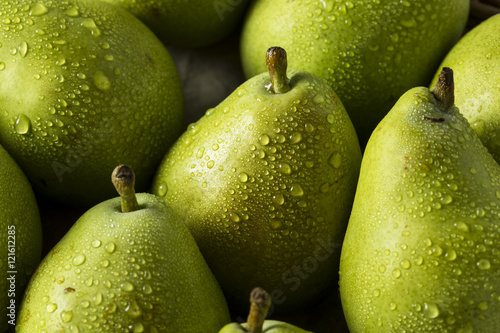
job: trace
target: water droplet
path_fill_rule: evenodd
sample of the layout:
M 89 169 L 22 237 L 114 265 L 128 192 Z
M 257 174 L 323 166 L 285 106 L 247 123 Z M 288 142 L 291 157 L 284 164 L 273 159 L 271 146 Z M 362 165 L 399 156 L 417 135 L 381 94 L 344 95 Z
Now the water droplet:
M 73 260 L 73 264 L 76 266 L 82 265 L 85 262 L 86 258 L 84 254 L 79 254 L 81 255 L 77 255 Z
M 283 195 L 279 193 L 274 195 L 273 196 L 273 202 L 278 205 L 282 205 L 283 204 L 285 200 Z
M 196 157 L 198 158 L 202 158 L 204 156 L 205 148 L 204 146 L 200 146 L 197 152 Z
M 4 62 L 0 62 L 0 71 L 5 69 L 6 66 Z
M 90 31 L 93 36 L 98 37 L 101 35 L 101 31 L 100 30 L 95 23 L 94 19 L 88 18 L 81 23 L 81 25 Z
M 46 307 L 46 311 L 50 313 L 54 312 L 57 308 L 57 304 L 53 303 L 49 303 Z
M 159 186 L 158 191 L 159 196 L 163 197 L 167 194 L 168 190 L 168 186 L 165 182 L 161 182 Z
M 109 243 L 105 246 L 106 252 L 110 253 L 110 254 L 114 252 L 116 247 L 116 245 L 112 242 Z
M 394 269 L 392 273 L 393 277 L 398 278 L 401 276 L 401 270 L 397 268 L 395 269 Z
M 134 290 L 134 285 L 132 283 L 128 282 L 125 282 L 121 284 L 122 291 L 123 290 L 129 292 Z
M 330 114 L 327 115 L 327 119 L 328 123 L 333 124 L 334 124 L 335 120 L 335 119 L 334 115 L 330 113 Z
M 95 248 L 96 248 L 100 247 L 101 243 L 101 241 L 99 240 L 95 240 L 92 242 L 92 246 Z
M 433 319 L 438 317 L 440 313 L 438 306 L 434 303 L 424 303 L 424 315 L 429 318 Z
M 291 174 L 292 170 L 290 165 L 286 163 L 280 163 L 279 165 L 279 169 L 281 173 L 286 174 Z
M 61 320 L 65 323 L 67 323 L 71 321 L 73 317 L 73 312 L 71 311 L 61 311 L 60 317 L 61 315 Z
M 271 226 L 273 229 L 277 229 L 281 227 L 282 226 L 282 222 L 278 220 L 272 219 L 270 221 Z
M 111 86 L 111 82 L 109 78 L 101 71 L 96 71 L 93 76 L 93 82 L 96 87 L 101 90 L 106 91 L 104 90 L 109 90 Z
M 490 261 L 487 259 L 480 259 L 477 263 L 478 268 L 482 270 L 489 270 L 491 267 Z
M 19 52 L 21 56 L 21 57 L 25 57 L 28 51 L 28 44 L 24 41 L 22 42 L 21 43 L 19 47 Z
M 48 8 L 44 5 L 40 3 L 35 3 L 31 8 L 29 15 L 38 16 L 40 16 L 45 14 L 48 12 Z
M 301 186 L 302 185 L 297 184 L 293 184 L 291 187 L 290 192 L 291 190 L 291 195 L 296 197 L 303 196 L 304 194 L 304 192 Z
M 151 294 L 152 292 L 153 291 L 151 286 L 147 284 L 146 283 L 143 287 L 143 292 L 146 294 Z
M 72 7 L 72 8 L 66 10 L 65 13 L 67 16 L 71 17 L 75 17 L 79 16 L 79 12 L 77 8 L 76 7 Z
M 262 134 L 259 138 L 259 143 L 264 146 L 269 144 L 270 142 L 270 137 L 266 134 Z
M 400 266 L 404 269 L 409 269 L 411 266 L 411 262 L 407 259 L 403 260 L 400 264 Z
M 487 311 L 489 307 L 487 303 L 485 302 L 480 302 L 479 304 L 478 302 L 477 308 L 481 311 Z
M 292 144 L 296 144 L 302 141 L 302 134 L 298 132 L 294 132 L 290 137 L 290 143 Z
M 100 305 L 102 303 L 103 297 L 102 293 L 100 292 L 99 292 L 93 297 L 93 301 L 95 305 Z
M 455 250 L 454 249 L 450 249 L 446 252 L 445 257 L 446 259 L 450 261 L 452 261 L 456 259 L 457 258 L 457 254 Z
M 319 93 L 315 95 L 312 100 L 315 104 L 319 104 L 324 103 L 325 99 L 323 95 L 320 93 Z
M 240 173 L 238 177 L 239 181 L 243 182 L 247 182 L 249 178 L 248 174 L 247 174 L 243 172 L 241 173 Z
M 24 114 L 21 113 L 18 117 L 15 123 L 14 127 L 16 132 L 23 135 L 28 133 L 31 127 L 31 121 L 29 117 Z
M 331 166 L 335 168 L 339 168 L 341 166 L 342 162 L 342 155 L 338 152 L 334 152 L 330 157 L 328 162 Z
M 130 300 L 125 309 L 125 311 L 129 316 L 133 318 L 137 318 L 141 316 L 142 315 L 142 311 L 140 307 L 136 301 L 134 300 L 136 299 L 131 299 L 133 300 Z

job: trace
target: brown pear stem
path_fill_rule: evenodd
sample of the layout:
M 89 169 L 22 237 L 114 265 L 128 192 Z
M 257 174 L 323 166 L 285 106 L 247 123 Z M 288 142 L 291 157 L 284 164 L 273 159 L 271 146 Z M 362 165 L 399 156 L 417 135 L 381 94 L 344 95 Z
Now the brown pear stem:
M 264 322 L 271 304 L 271 297 L 266 291 L 261 288 L 257 287 L 252 290 L 250 297 L 251 306 L 247 320 L 247 330 L 252 333 L 262 333 L 263 327 Z
M 129 166 L 123 165 L 118 165 L 114 170 L 111 177 L 112 178 L 112 182 L 121 197 L 121 204 L 122 212 L 130 212 L 138 210 L 139 207 L 135 193 L 135 176 L 132 170 Z
M 268 89 L 271 93 L 281 94 L 286 92 L 290 90 L 289 80 L 286 75 L 287 69 L 287 56 L 286 52 L 283 48 L 279 47 L 271 47 L 267 50 L 266 57 L 266 64 L 269 72 L 271 83 Z
M 443 105 L 446 111 L 454 105 L 454 84 L 453 73 L 452 69 L 444 66 L 438 77 L 437 83 L 432 91 L 437 100 L 439 100 Z

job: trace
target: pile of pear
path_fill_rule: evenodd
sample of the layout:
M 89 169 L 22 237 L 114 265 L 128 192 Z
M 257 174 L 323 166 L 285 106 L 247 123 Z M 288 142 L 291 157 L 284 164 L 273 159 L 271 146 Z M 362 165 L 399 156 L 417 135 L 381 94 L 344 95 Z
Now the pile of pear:
M 463 36 L 470 1 L 286 1 L 202 1 L 184 17 L 186 3 L 166 0 L 153 2 L 101 0 L 0 1 L 0 145 L 0 219 L 6 254 L 15 252 L 15 263 L 8 254 L 0 260 L 2 303 L 0 332 L 15 328 L 17 332 L 270 332 L 461 332 L 496 332 L 500 330 L 500 205 L 500 120 L 498 116 L 499 34 L 500 16 L 493 16 Z M 188 126 L 183 121 L 186 95 L 189 78 L 181 76 L 175 59 L 204 53 L 202 48 L 216 44 L 236 32 L 244 76 L 231 93 Z M 64 222 L 69 232 L 42 251 L 41 211 L 47 205 L 63 209 L 77 207 L 74 218 Z M 252 308 L 245 324 L 242 316 L 247 313 L 249 293 Z M 174 59 L 166 47 L 179 52 Z

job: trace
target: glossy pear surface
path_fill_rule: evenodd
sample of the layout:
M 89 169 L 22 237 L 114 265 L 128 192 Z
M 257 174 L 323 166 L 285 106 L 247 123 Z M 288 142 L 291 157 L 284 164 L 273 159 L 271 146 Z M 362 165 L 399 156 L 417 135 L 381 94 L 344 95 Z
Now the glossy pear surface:
M 340 268 L 340 293 L 345 316 L 350 332 L 498 332 L 500 328 L 500 232 L 499 228 L 500 204 L 500 168 L 482 144 L 469 124 L 456 107 L 445 108 L 426 87 L 416 87 L 405 93 L 375 130 L 364 153 L 357 191 L 342 250 Z
M 241 59 L 247 78 L 265 71 L 265 66 L 260 60 L 269 46 L 279 45 L 288 51 L 290 68 L 299 68 L 325 78 L 341 99 L 356 129 L 362 148 L 378 123 L 403 93 L 415 86 L 428 85 L 444 56 L 462 34 L 467 21 L 470 4 L 469 0 L 432 0 L 410 1 L 391 0 L 379 1 L 353 0 L 349 1 L 331 0 L 257 0 L 252 2 L 245 19 L 241 37 Z
M 263 326 L 262 333 L 311 333 L 293 325 L 281 321 L 271 320 L 265 320 Z M 241 324 L 235 323 L 231 323 L 223 327 L 218 333 L 250 333 L 246 328 L 247 327 L 246 323 Z
M 0 142 L 22 168 L 37 193 L 61 204 L 88 207 L 115 196 L 116 192 L 109 181 L 109 175 L 116 165 L 127 162 L 138 175 L 137 190 L 144 191 L 149 184 L 157 165 L 169 147 L 181 132 L 183 124 L 182 94 L 180 81 L 174 63 L 164 46 L 148 28 L 124 9 L 96 1 L 61 1 L 43 0 L 35 2 L 25 0 L 0 2 L 0 103 Z
M 498 83 L 500 79 L 500 36 L 497 32 L 500 28 L 500 16 L 496 15 L 484 21 L 470 31 L 452 48 L 443 61 L 441 66 L 451 67 L 455 73 L 455 102 L 460 111 L 469 122 L 483 143 L 498 162 L 500 161 L 500 87 Z M 437 79 L 438 72 L 430 85 L 433 87 Z
M 213 44 L 236 32 L 240 25 L 249 0 L 194 0 L 189 1 L 169 0 L 99 0 L 125 8 L 146 24 L 161 40 L 170 45 L 175 45 L 187 47 L 205 47 Z
M 17 326 L 17 332 L 54 332 L 58 331 L 77 332 L 215 332 L 230 321 L 227 305 L 219 286 L 184 223 L 162 200 L 150 194 L 137 194 L 139 210 L 122 214 L 120 198 L 111 199 L 95 206 L 85 213 L 43 260 L 32 278 L 25 294 Z
M 1 309 L 0 332 L 6 331 L 9 326 L 13 327 L 18 316 L 18 311 L 22 295 L 30 277 L 38 265 L 41 258 L 42 246 L 42 231 L 40 217 L 37 202 L 30 184 L 20 168 L 5 150 L 0 145 L 0 234 L 3 254 L 0 260 L 0 303 Z
M 184 219 L 222 287 L 229 302 L 243 312 L 248 309 L 248 293 L 257 285 L 269 291 L 277 309 L 287 310 L 304 306 L 319 296 L 336 279 L 340 245 L 349 214 L 360 165 L 360 149 L 354 129 L 340 100 L 323 80 L 304 72 L 289 72 L 290 90 L 285 93 L 270 93 L 266 87 L 271 83 L 268 72 L 247 81 L 216 107 L 210 110 L 197 122 L 191 125 L 177 141 L 161 163 L 153 183 L 152 192 L 167 201 Z

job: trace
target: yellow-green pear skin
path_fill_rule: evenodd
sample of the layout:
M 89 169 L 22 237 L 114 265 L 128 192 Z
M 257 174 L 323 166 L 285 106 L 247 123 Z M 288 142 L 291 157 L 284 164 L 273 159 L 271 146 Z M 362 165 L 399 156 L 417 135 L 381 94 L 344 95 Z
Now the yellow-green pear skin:
M 265 320 L 262 329 L 262 333 L 312 333 L 312 332 L 304 330 L 298 327 L 281 321 L 273 320 Z M 238 323 L 231 323 L 224 326 L 218 333 L 250 333 L 246 329 L 248 324 L 244 323 L 240 324 Z
M 265 71 L 265 66 L 260 60 L 261 55 L 269 46 L 279 45 L 288 51 L 290 68 L 299 68 L 325 78 L 341 99 L 356 129 L 362 149 L 378 123 L 405 91 L 416 86 L 428 85 L 440 63 L 448 51 L 458 40 L 463 33 L 468 17 L 470 0 L 386 0 L 382 1 L 368 0 L 256 0 L 251 3 L 242 28 L 240 49 L 243 68 L 247 78 Z
M 141 20 L 163 41 L 167 44 L 193 48 L 207 47 L 227 37 L 232 33 L 236 33 L 240 26 L 250 0 L 152 0 L 99 0 L 125 8 Z
M 455 73 L 455 102 L 460 111 L 469 122 L 476 133 L 498 163 L 500 160 L 500 87 L 498 83 L 500 79 L 500 35 L 498 31 L 500 27 L 500 15 L 495 15 L 481 23 L 466 34 L 450 51 L 444 59 L 441 66 L 452 67 Z M 430 86 L 433 87 L 437 79 L 437 72 Z
M 175 65 L 165 47 L 147 27 L 124 9 L 100 1 L 2 0 L 0 6 L 0 142 L 26 174 L 37 194 L 63 204 L 88 208 L 106 199 L 113 198 L 117 194 L 109 181 L 109 175 L 115 166 L 122 163 L 130 165 L 137 173 L 137 192 L 148 189 L 157 166 L 170 146 L 183 130 L 183 103 L 181 85 Z
M 120 198 L 111 199 L 94 206 L 85 213 L 43 260 L 31 280 L 24 296 L 16 331 L 22 333 L 51 332 L 216 332 L 230 321 L 228 308 L 220 288 L 184 223 L 162 200 L 148 193 L 138 193 L 137 198 L 139 210 L 122 213 Z
M 500 331 L 500 167 L 482 144 L 466 120 L 455 106 L 447 108 L 426 87 L 416 87 L 405 93 L 374 131 L 364 153 L 356 195 L 341 253 L 339 286 L 344 313 L 351 333 L 366 332 L 476 332 L 491 333 Z
M 41 259 L 42 247 L 42 232 L 40 216 L 37 202 L 31 186 L 23 172 L 7 152 L 0 146 L 0 240 L 2 256 L 0 260 L 0 303 L 1 309 L 0 332 L 5 332 L 9 326 L 13 328 L 18 317 L 18 311 L 24 289 L 31 275 L 35 270 Z
M 249 292 L 257 285 L 269 291 L 277 311 L 291 311 L 305 306 L 317 298 L 336 281 L 340 246 L 351 207 L 361 159 L 360 147 L 352 124 L 341 102 L 325 81 L 304 71 L 288 71 L 290 90 L 285 93 L 270 93 L 266 87 L 270 84 L 270 73 L 264 73 L 246 81 L 222 102 L 189 127 L 164 158 L 153 181 L 152 192 L 160 196 L 180 214 L 188 226 L 226 295 L 230 306 L 242 312 L 247 311 Z

